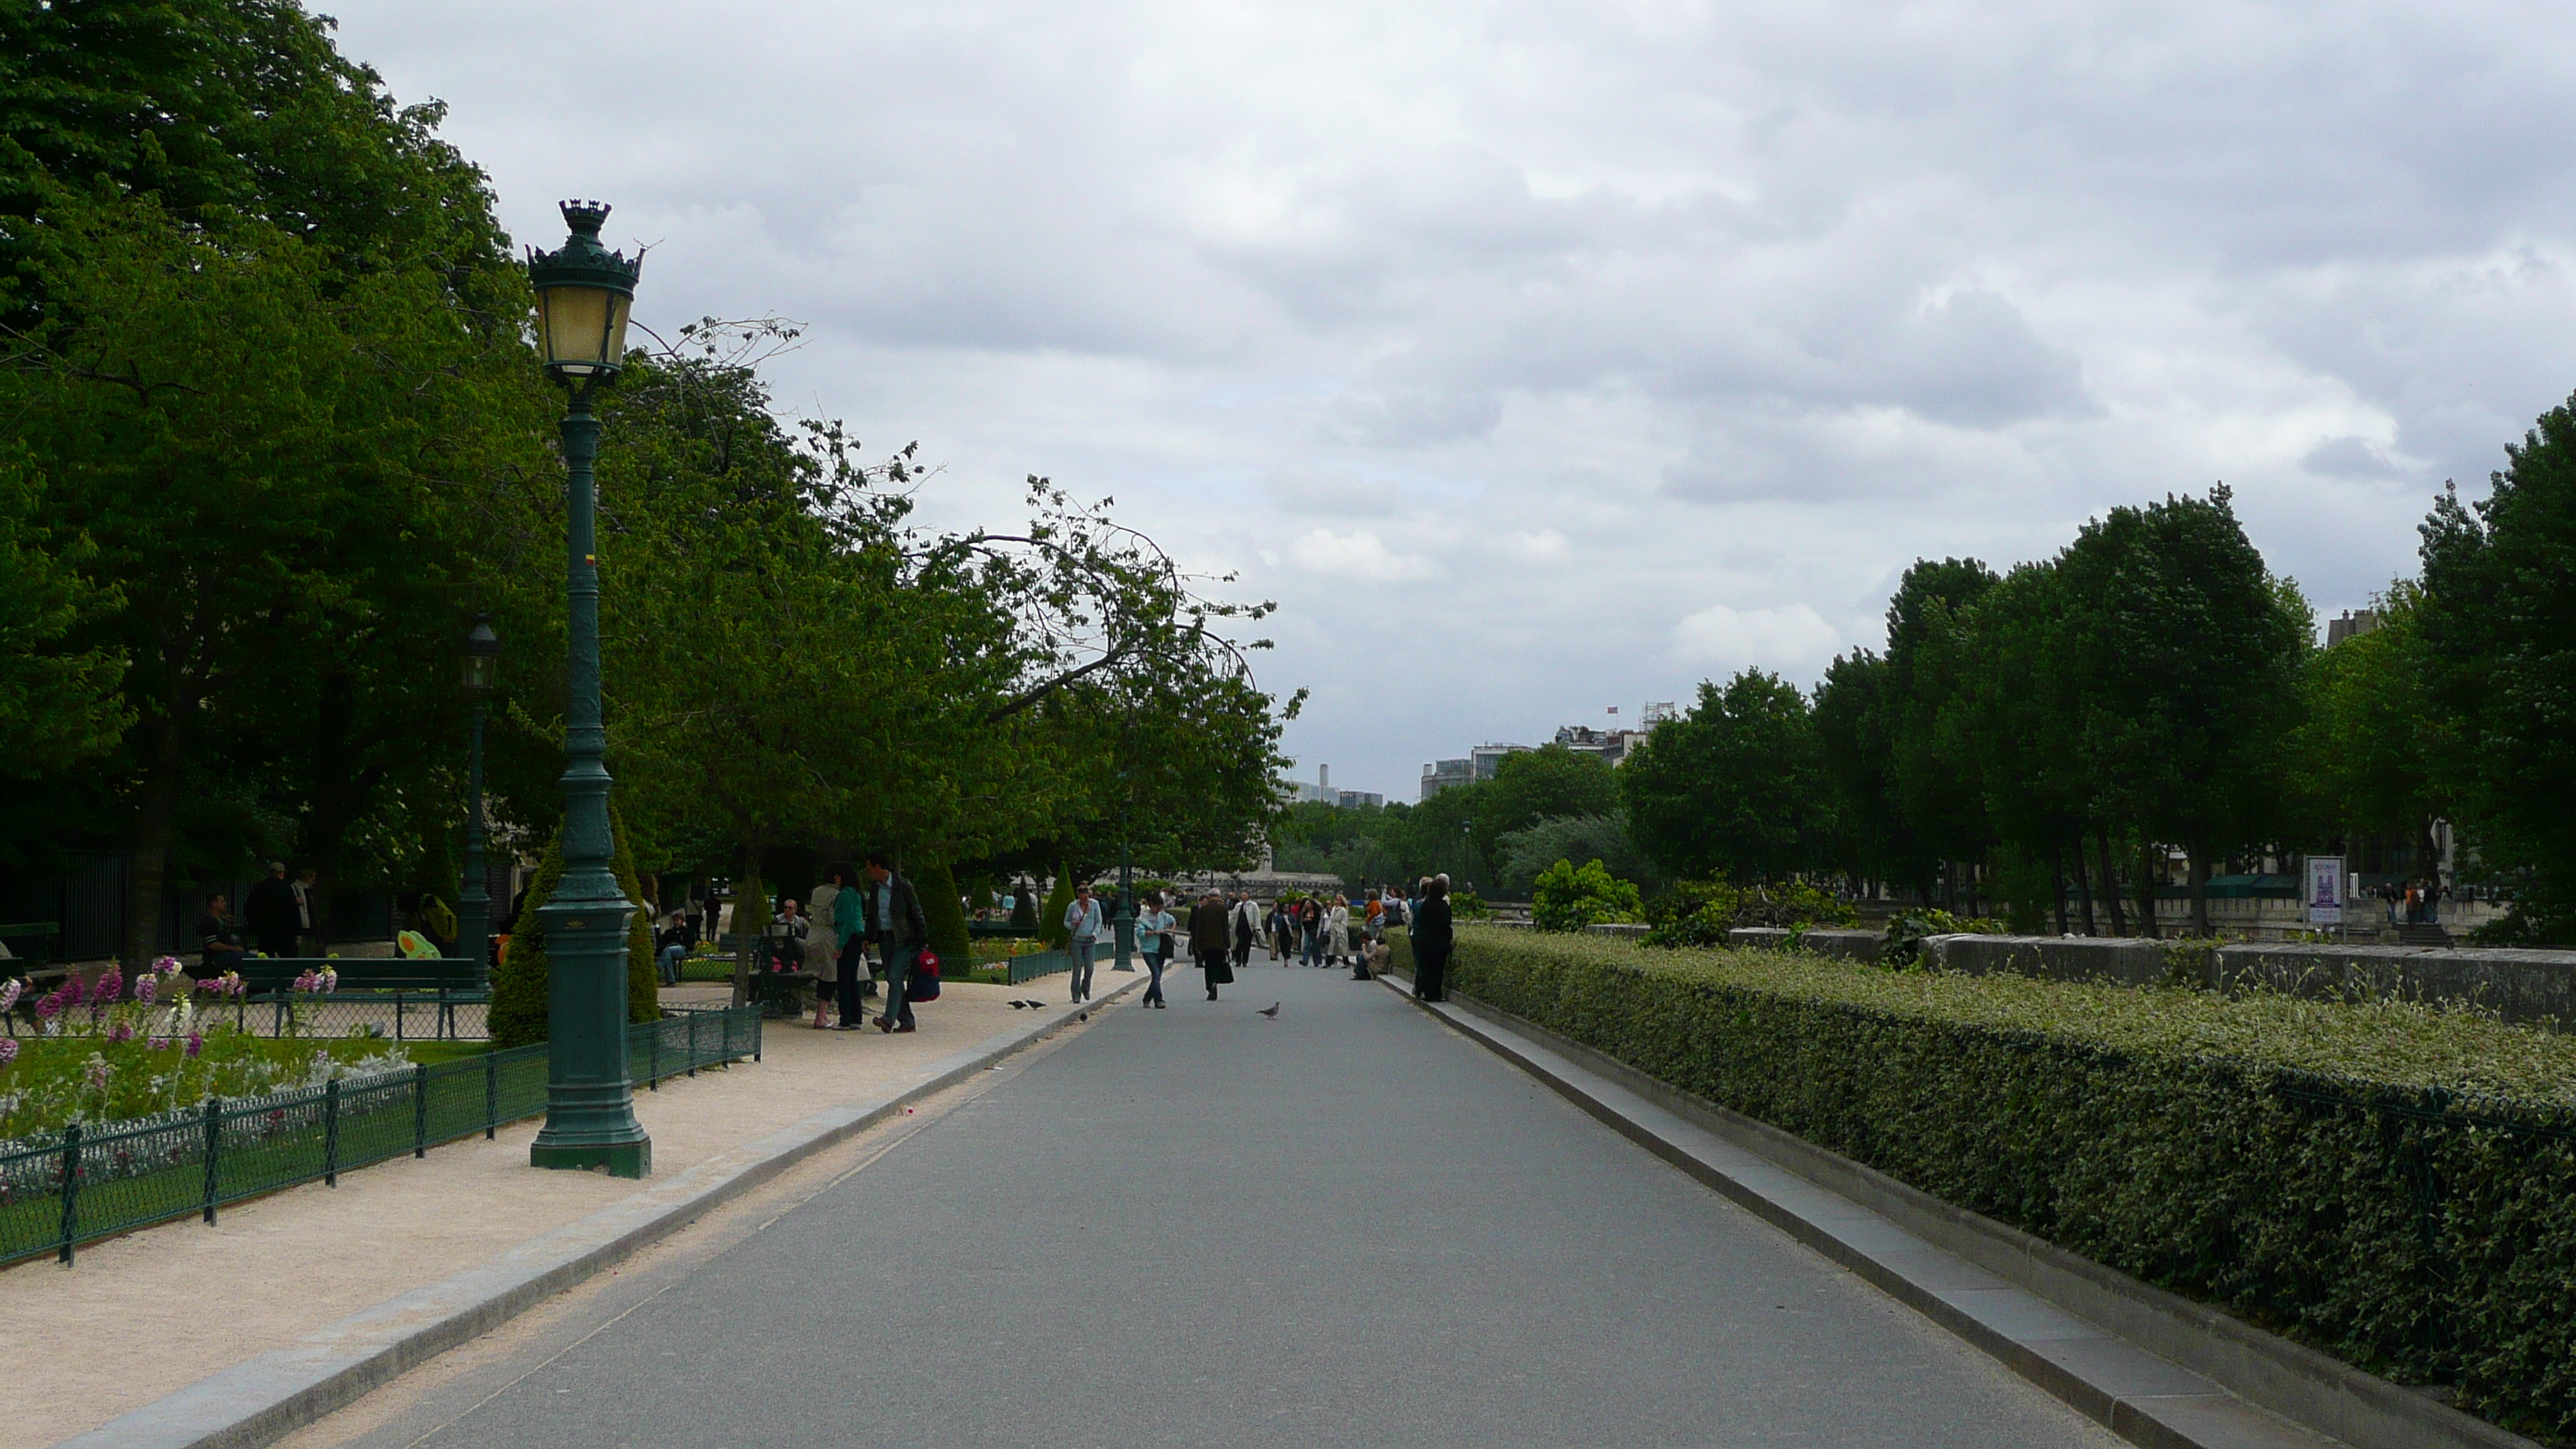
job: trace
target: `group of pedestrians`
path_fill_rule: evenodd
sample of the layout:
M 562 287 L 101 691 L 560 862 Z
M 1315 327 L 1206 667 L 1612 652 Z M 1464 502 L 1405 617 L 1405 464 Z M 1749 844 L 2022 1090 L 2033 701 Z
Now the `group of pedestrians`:
M 814 1030 L 859 1030 L 871 1024 L 867 1003 L 878 996 L 878 978 L 883 977 L 883 1006 L 871 1023 L 887 1034 L 915 1031 L 913 976 L 928 941 L 927 921 L 912 881 L 895 870 L 889 853 L 869 852 L 858 868 L 834 865 L 803 907 L 787 898 L 760 928 L 767 970 L 803 970 L 815 982 Z M 659 953 L 663 983 L 675 984 L 696 923 L 675 910 L 666 926 L 669 934 Z M 738 901 L 733 931 L 753 929 Z
M 2453 895 L 2451 888 L 2438 880 L 2408 880 L 2401 882 L 2387 882 L 2376 888 L 2375 893 L 2384 903 L 2391 924 L 2421 925 L 2438 924 L 2440 919 L 2440 903 Z

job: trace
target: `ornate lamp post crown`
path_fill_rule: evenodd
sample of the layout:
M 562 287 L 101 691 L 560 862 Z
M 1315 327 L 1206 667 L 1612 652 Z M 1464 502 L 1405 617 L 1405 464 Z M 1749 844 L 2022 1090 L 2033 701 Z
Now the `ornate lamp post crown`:
M 549 372 L 565 382 L 615 374 L 623 364 L 626 330 L 641 260 L 605 248 L 599 235 L 611 208 L 596 201 L 564 201 L 558 207 L 571 232 L 563 246 L 552 254 L 529 248 L 528 265 L 537 300 L 539 353 Z
M 501 646 L 485 615 L 478 616 L 461 650 L 461 684 L 466 693 L 477 700 L 487 698 L 496 690 L 495 667 Z

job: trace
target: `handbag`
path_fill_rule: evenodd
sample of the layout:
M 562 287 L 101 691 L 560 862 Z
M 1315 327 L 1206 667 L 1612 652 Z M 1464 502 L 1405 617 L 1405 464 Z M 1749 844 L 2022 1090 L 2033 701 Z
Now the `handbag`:
M 941 986 L 939 957 L 926 946 L 918 953 L 907 976 L 905 990 L 907 1002 L 918 1003 L 935 1001 L 939 998 Z

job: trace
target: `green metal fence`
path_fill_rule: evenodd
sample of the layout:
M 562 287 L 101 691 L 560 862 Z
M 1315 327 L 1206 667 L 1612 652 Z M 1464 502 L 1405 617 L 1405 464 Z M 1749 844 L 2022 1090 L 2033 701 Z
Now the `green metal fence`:
M 381 1076 L 228 1101 L 215 1099 L 183 1112 L 134 1121 L 71 1127 L 0 1153 L 0 1264 L 52 1250 L 68 1265 L 78 1244 L 193 1213 L 213 1224 L 222 1205 L 316 1179 L 335 1184 L 339 1173 L 480 1132 L 490 1138 L 499 1125 L 542 1113 L 546 1104 L 549 1048 L 540 1044 Z M 627 1057 L 629 1077 L 656 1090 L 661 1079 L 762 1054 L 762 1025 L 757 1008 L 680 1008 L 653 1022 L 628 1027 Z
M 1065 949 L 1050 949 L 1010 957 L 1007 961 L 1010 984 L 1015 985 L 1047 975 L 1069 971 L 1073 965 L 1069 954 Z M 986 962 L 979 964 L 987 966 L 1004 963 Z

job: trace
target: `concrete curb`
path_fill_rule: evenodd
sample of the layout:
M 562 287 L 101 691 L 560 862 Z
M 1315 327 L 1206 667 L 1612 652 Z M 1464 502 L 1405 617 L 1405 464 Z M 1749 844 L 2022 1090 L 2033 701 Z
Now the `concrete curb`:
M 932 1063 L 867 1100 L 828 1109 L 702 1162 L 607 1208 L 508 1249 L 490 1262 L 385 1301 L 315 1331 L 295 1344 L 235 1365 L 57 1445 L 55 1449 L 258 1449 L 326 1415 L 413 1368 L 590 1278 L 798 1163 L 1061 1031 L 1076 1018 L 1059 1017 L 998 1035 Z M 1142 978 L 1113 986 L 1094 1011 L 1144 984 Z
M 1956 1207 L 1763 1123 L 1701 1101 L 1591 1049 L 1468 998 L 1455 997 L 1423 1010 L 1533 1075 L 1615 1130 L 1947 1329 L 2122 1437 L 2154 1449 L 2536 1449 L 2535 1443 L 2308 1349 Z

